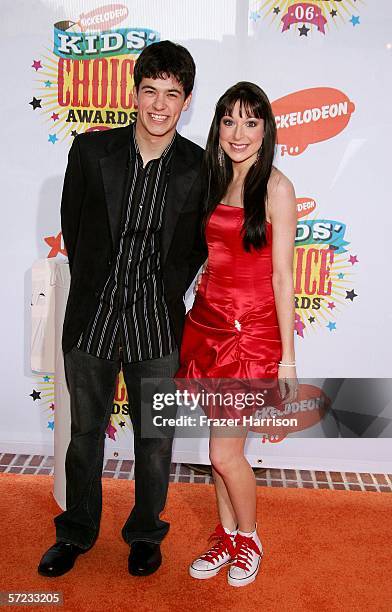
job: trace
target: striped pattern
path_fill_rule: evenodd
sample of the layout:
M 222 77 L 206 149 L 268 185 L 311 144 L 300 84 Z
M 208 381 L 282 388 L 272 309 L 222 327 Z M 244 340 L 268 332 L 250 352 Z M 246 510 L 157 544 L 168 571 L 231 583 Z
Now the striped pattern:
M 175 135 L 159 159 L 150 160 L 144 167 L 135 135 L 135 127 L 133 126 L 130 149 L 131 188 L 123 220 L 117 256 L 101 294 L 97 309 L 77 343 L 78 348 L 97 357 L 114 360 L 119 354 L 119 347 L 122 346 L 122 358 L 125 363 L 159 358 L 169 354 L 177 347 L 170 325 L 168 311 L 164 296 L 163 283 L 160 265 L 160 232 L 166 196 L 169 168 L 175 144 Z

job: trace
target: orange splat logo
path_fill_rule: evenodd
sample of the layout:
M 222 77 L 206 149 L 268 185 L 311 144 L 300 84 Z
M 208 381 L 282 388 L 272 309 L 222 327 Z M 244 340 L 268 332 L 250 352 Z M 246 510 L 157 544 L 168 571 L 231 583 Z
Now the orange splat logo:
M 44 237 L 44 240 L 51 248 L 46 258 L 52 258 L 56 257 L 59 253 L 67 257 L 67 252 L 64 245 L 62 240 L 62 236 L 61 231 L 55 236 Z

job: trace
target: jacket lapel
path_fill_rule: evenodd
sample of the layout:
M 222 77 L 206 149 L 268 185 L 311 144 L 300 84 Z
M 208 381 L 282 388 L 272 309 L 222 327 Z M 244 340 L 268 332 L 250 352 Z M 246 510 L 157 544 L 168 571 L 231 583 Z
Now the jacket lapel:
M 131 126 L 121 133 L 121 138 L 111 142 L 107 149 L 108 155 L 99 160 L 103 179 L 104 190 L 111 236 L 114 250 L 119 239 L 124 198 L 130 187 L 131 174 L 129 170 Z M 174 233 L 179 214 L 185 203 L 191 187 L 197 175 L 199 169 L 194 157 L 190 152 L 188 147 L 183 144 L 187 142 L 178 133 L 177 135 L 174 152 L 170 170 L 161 230 L 161 262 L 165 262 Z
M 198 173 L 198 167 L 193 156 L 189 156 L 189 149 L 183 145 L 184 139 L 177 133 L 176 149 L 173 154 L 168 182 L 166 198 L 163 216 L 161 234 L 161 260 L 162 264 L 165 262 L 174 233 L 179 214 L 186 201 L 192 185 Z
M 130 146 L 129 140 L 131 133 L 130 129 L 124 131 L 119 142 L 113 142 L 108 146 L 109 155 L 100 159 L 100 163 L 103 180 L 104 190 L 113 247 L 117 244 L 119 236 L 123 202 L 130 178 L 129 166 Z

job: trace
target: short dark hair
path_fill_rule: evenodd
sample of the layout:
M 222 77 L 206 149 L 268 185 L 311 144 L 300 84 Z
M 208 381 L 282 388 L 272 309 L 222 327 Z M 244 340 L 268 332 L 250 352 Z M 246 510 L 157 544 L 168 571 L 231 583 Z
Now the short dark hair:
M 135 64 L 134 71 L 134 82 L 137 92 L 143 78 L 166 78 L 171 75 L 182 85 L 186 99 L 192 91 L 194 83 L 196 68 L 194 60 L 188 50 L 184 47 L 167 40 L 148 45 L 140 55 Z

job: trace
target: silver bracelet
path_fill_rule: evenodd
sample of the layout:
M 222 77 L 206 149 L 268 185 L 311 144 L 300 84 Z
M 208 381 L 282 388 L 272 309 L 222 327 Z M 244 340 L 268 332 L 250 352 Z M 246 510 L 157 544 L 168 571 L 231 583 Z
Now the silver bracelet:
M 287 364 L 282 362 L 278 362 L 278 366 L 291 367 L 296 367 L 296 366 L 295 362 L 291 363 L 287 363 Z

